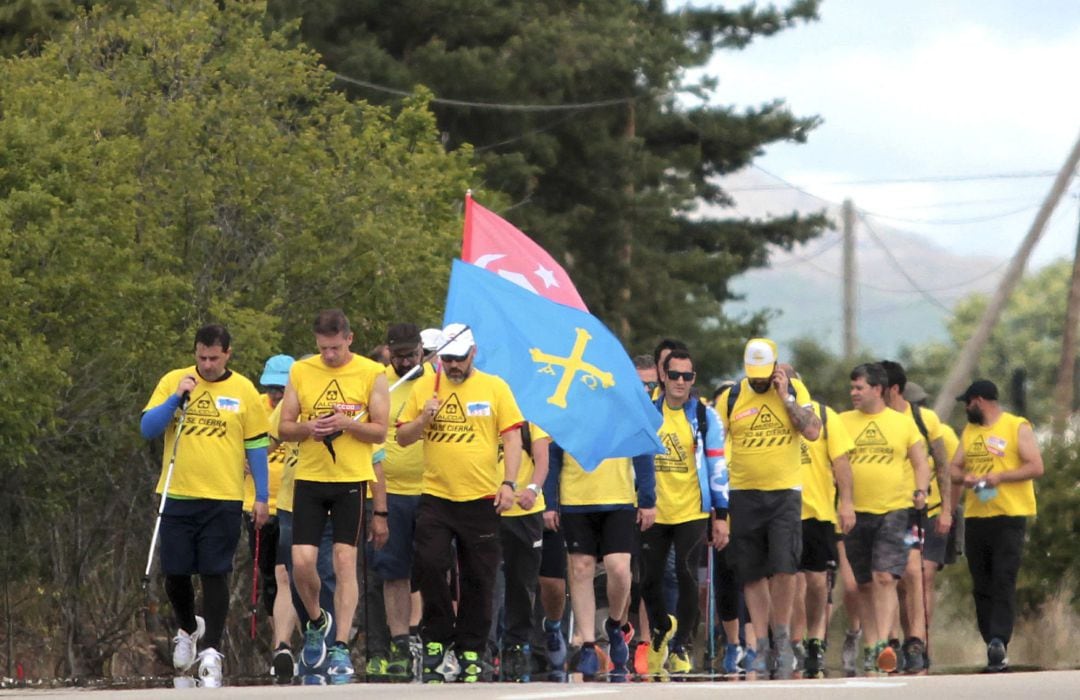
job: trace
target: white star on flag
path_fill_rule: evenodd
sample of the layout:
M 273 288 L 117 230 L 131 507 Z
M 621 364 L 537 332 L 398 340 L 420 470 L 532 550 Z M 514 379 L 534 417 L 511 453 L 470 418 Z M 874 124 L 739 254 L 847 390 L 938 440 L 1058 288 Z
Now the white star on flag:
M 546 268 L 539 263 L 537 268 L 534 272 L 543 282 L 546 288 L 557 287 L 559 286 L 553 271 Z

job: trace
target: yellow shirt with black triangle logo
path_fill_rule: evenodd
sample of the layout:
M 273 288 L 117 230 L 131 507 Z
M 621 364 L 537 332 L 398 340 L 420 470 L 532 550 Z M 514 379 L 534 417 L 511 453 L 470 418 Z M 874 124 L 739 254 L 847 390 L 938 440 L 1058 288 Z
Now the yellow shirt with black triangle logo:
M 1019 468 L 1022 463 L 1018 447 L 1020 426 L 1030 423 L 1024 418 L 1004 411 L 995 423 L 989 426 L 966 424 L 961 437 L 965 472 L 980 476 L 995 472 L 1003 472 Z M 1002 482 L 997 485 L 997 495 L 987 501 L 981 501 L 971 488 L 965 491 L 965 518 L 1004 516 L 1032 516 L 1036 514 L 1036 503 L 1033 479 L 1016 482 Z
M 519 489 L 532 482 L 535 469 L 535 463 L 531 455 L 523 450 L 520 468 L 516 479 Z M 528 510 L 523 509 L 515 500 L 513 506 L 502 514 L 503 517 L 513 517 L 541 513 L 545 510 L 546 504 L 542 491 L 537 496 L 533 507 Z M 531 450 L 535 453 L 538 441 L 551 439 L 549 435 L 536 424 L 529 423 L 530 440 L 532 444 Z M 504 454 L 500 437 L 499 459 L 501 473 L 505 473 Z M 539 448 L 547 450 L 548 445 L 546 443 Z
M 564 453 L 559 483 L 559 501 L 561 506 L 600 506 L 623 505 L 636 506 L 637 502 L 634 467 L 632 458 L 625 457 L 603 459 L 593 471 L 585 471 L 577 460 L 568 453 Z
M 268 418 L 270 438 L 279 443 L 278 447 L 282 449 L 284 454 L 282 474 L 277 497 L 277 511 L 293 512 L 293 501 L 295 474 L 299 450 L 296 442 L 280 442 L 279 428 L 282 404 L 279 402 Z
M 269 496 L 268 503 L 269 513 L 275 516 L 278 506 L 278 495 L 283 474 L 286 455 L 286 449 L 284 443 L 278 443 L 277 447 L 268 447 L 268 488 Z M 243 507 L 246 512 L 251 512 L 253 508 L 255 493 L 254 481 L 251 475 L 247 473 L 244 480 L 244 496 Z M 275 409 L 270 403 L 269 395 L 263 393 L 260 397 L 260 404 L 269 418 Z
M 319 355 L 295 362 L 290 370 L 289 383 L 296 393 L 300 405 L 299 422 L 308 422 L 338 411 L 352 418 L 363 412 L 360 422 L 368 422 L 370 417 L 367 411 L 376 379 L 384 373 L 384 365 L 354 353 L 348 363 L 340 367 L 328 367 Z M 368 481 L 374 480 L 372 460 L 375 445 L 360 440 L 346 432 L 334 439 L 335 459 L 322 441 L 309 439 L 299 442 L 299 458 L 295 475 L 298 480 L 334 483 Z
M 456 384 L 441 376 L 439 390 L 435 391 L 437 374 L 428 374 L 418 379 L 398 419 L 398 423 L 408 423 L 419 417 L 426 402 L 434 396 L 441 402 L 438 412 L 423 434 L 423 449 L 425 468 L 423 478 L 423 493 L 453 501 L 465 501 L 493 497 L 504 477 L 498 458 L 498 446 L 501 433 L 523 423 L 524 419 L 508 385 L 499 377 L 474 369 L 464 382 Z
M 853 475 L 854 508 L 857 512 L 880 514 L 912 507 L 914 484 L 908 454 L 909 447 L 920 445 L 925 451 L 925 442 L 912 417 L 887 407 L 879 413 L 867 414 L 857 410 L 842 412 L 839 417 L 854 441 L 851 463 Z
M 928 437 L 927 450 L 928 460 L 930 467 L 930 478 L 927 496 L 927 511 L 930 516 L 939 515 L 934 509 L 940 509 L 941 501 L 941 495 L 937 485 L 936 472 L 936 466 L 930 444 L 939 439 L 944 439 L 944 425 L 935 412 L 928 408 L 920 407 L 920 415 L 927 430 L 924 442 Z M 904 414 L 914 418 L 913 413 L 915 407 L 908 401 Z M 913 491 L 917 488 L 913 468 L 911 474 L 911 490 Z
M 721 394 L 717 401 L 717 410 L 730 441 L 730 451 L 726 451 L 731 490 L 775 490 L 798 489 L 801 484 L 801 434 L 792 426 L 783 398 L 771 387 L 761 395 L 752 389 L 747 379 L 743 377 L 737 399 L 729 415 L 727 409 L 729 390 Z M 796 403 L 804 407 L 811 403 L 810 395 L 801 381 L 792 379 Z
M 175 393 L 181 379 L 188 375 L 196 377 L 198 382 L 191 392 L 176 452 L 176 460 L 168 495 L 176 497 L 242 501 L 246 460 L 244 441 L 267 435 L 267 417 L 257 390 L 250 380 L 230 370 L 224 379 L 209 383 L 199 376 L 194 366 L 171 371 L 161 378 L 143 411 L 160 405 Z M 162 493 L 167 470 L 177 433 L 177 421 L 182 411 L 178 408 L 164 435 L 163 467 L 156 491 Z
M 666 525 L 671 525 L 708 518 L 710 514 L 701 512 L 702 501 L 696 466 L 696 454 L 692 428 L 682 408 L 671 409 L 665 401 L 663 405 L 663 422 L 658 434 L 666 451 L 654 457 L 656 480 L 656 523 Z
M 406 447 L 398 445 L 396 439 L 397 425 L 400 421 L 400 415 L 419 377 L 402 383 L 390 393 L 390 405 L 389 424 L 385 446 L 386 452 L 383 468 L 388 493 L 399 495 L 420 495 L 422 491 L 423 474 L 424 470 L 423 445 L 419 441 Z M 392 366 L 387 366 L 385 372 L 391 387 L 401 379 Z M 422 377 L 437 371 L 430 363 L 425 363 Z
M 802 439 L 801 456 L 803 490 L 802 491 L 802 519 L 811 519 L 838 524 L 836 505 L 836 487 L 832 465 L 835 459 L 851 452 L 854 448 L 854 442 L 837 414 L 831 407 L 825 406 L 825 423 L 817 439 L 813 441 Z M 814 404 L 815 415 L 821 416 L 820 408 Z

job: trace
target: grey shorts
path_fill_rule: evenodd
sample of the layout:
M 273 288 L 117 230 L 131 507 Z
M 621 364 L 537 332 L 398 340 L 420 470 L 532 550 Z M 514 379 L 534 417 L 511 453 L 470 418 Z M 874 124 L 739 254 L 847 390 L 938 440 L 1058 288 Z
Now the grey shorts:
M 899 579 L 905 570 L 910 546 L 904 542 L 908 529 L 908 509 L 901 509 L 883 514 L 875 514 L 856 512 L 855 526 L 844 538 L 846 554 L 857 583 L 866 584 L 871 582 L 873 572 L 886 572 Z
M 759 490 L 732 490 L 729 499 L 731 527 L 728 561 L 733 563 L 739 581 L 749 583 L 777 574 L 793 574 L 798 572 L 802 549 L 801 492 L 794 490 L 764 491 Z
M 946 561 L 946 552 L 949 534 L 943 535 L 939 535 L 936 531 L 937 524 L 939 517 L 936 515 L 925 521 L 924 530 L 923 557 L 925 561 L 931 562 L 937 565 L 939 569 L 945 565 Z M 918 549 L 917 544 L 912 546 L 913 549 Z

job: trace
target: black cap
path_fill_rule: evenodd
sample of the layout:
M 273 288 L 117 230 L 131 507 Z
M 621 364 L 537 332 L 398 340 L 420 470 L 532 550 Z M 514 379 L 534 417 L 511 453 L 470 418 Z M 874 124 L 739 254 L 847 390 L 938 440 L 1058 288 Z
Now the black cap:
M 415 349 L 419 347 L 421 342 L 420 332 L 418 328 L 415 324 L 407 323 L 399 323 L 389 327 L 387 334 L 386 342 L 391 350 L 410 349 Z
M 992 381 L 984 379 L 980 379 L 975 381 L 968 387 L 964 393 L 956 397 L 957 401 L 966 403 L 975 398 L 983 398 L 988 400 L 997 401 L 999 396 L 997 387 Z

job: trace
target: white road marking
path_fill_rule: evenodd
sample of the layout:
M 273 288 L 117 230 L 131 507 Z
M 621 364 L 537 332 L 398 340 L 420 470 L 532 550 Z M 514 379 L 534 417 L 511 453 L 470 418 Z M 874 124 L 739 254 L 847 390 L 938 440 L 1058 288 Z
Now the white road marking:
M 620 692 L 615 689 L 598 689 L 590 690 L 583 689 L 579 690 L 550 692 L 545 692 L 499 696 L 498 700 L 539 700 L 563 698 L 571 698 L 597 695 L 614 694 Z
M 837 681 L 793 682 L 720 682 L 685 683 L 679 687 L 683 690 L 759 690 L 768 689 L 773 690 L 796 689 L 836 689 L 853 688 L 876 689 L 901 689 L 907 685 L 907 681 L 893 680 L 850 679 Z

